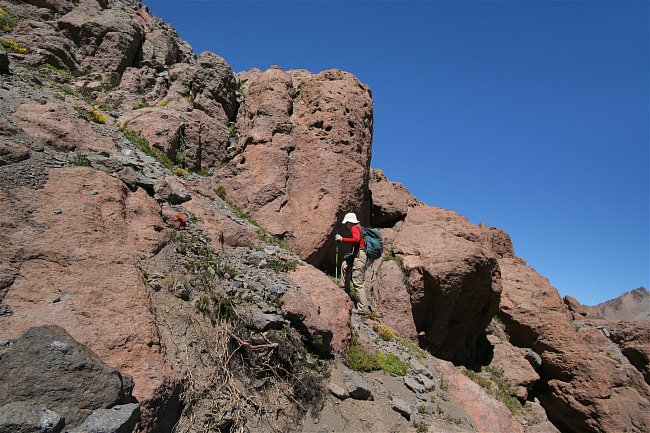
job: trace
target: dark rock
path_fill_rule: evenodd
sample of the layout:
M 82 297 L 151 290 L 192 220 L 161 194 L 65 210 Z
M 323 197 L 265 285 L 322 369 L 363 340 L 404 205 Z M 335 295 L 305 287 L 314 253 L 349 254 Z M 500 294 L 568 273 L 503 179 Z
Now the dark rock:
M 7 52 L 1 49 L 0 54 L 0 74 L 6 74 L 10 73 L 10 62 L 9 57 Z
M 272 329 L 281 329 L 284 325 L 284 319 L 281 315 L 273 314 L 269 314 L 257 313 L 252 316 L 251 321 L 251 325 L 256 329 L 263 332 Z
M 14 163 L 30 158 L 30 151 L 29 147 L 23 144 L 14 141 L 8 140 L 0 140 L 0 166 Z
M 14 314 L 13 308 L 9 305 L 5 304 L 0 304 L 0 317 L 6 316 L 10 316 Z
M 375 400 L 371 389 L 368 383 L 364 380 L 362 376 L 355 372 L 351 370 L 346 370 L 343 375 L 344 382 L 348 393 L 351 398 L 359 400 Z
M 160 177 L 154 184 L 155 197 L 156 199 L 168 202 L 172 204 L 181 204 L 191 199 L 192 197 L 183 184 L 176 178 L 172 176 Z
M 121 375 L 119 371 L 106 365 L 90 350 L 73 339 L 63 328 L 53 325 L 30 328 L 0 357 L 0 405 L 18 401 L 26 401 L 34 405 L 43 406 L 60 414 L 73 426 L 96 409 L 130 402 L 133 383 L 129 377 Z
M 410 420 L 412 415 L 412 411 L 410 406 L 407 402 L 402 399 L 398 397 L 393 397 L 391 400 L 391 405 L 392 409 L 399 413 L 408 420 Z
M 59 433 L 63 428 L 65 421 L 60 415 L 44 407 L 25 401 L 16 401 L 0 407 L 0 433 Z
M 139 404 L 135 403 L 115 406 L 109 409 L 98 409 L 92 412 L 84 422 L 78 427 L 68 433 L 131 433 L 140 417 L 140 409 Z
M 236 91 L 238 87 L 235 75 L 229 64 L 221 57 L 213 53 L 207 51 L 200 54 L 197 58 L 196 68 L 193 75 L 192 90 L 194 94 L 194 105 L 212 117 L 219 117 L 219 111 L 224 112 L 228 119 L 234 120 L 237 110 L 237 98 Z
M 338 385 L 334 383 L 329 383 L 328 385 L 328 389 L 332 395 L 333 395 L 340 400 L 344 400 L 350 397 L 350 396 L 347 390 Z
M 404 383 L 408 389 L 409 388 L 412 391 L 416 393 L 422 393 L 426 392 L 425 390 L 425 386 L 417 380 L 414 378 L 409 376 L 404 378 Z

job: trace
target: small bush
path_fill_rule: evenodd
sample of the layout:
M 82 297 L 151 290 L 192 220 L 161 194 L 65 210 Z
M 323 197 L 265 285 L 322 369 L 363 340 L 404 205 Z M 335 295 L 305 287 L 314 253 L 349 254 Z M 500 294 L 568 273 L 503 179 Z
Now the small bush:
M 391 374 L 399 376 L 405 376 L 408 369 L 405 363 L 398 358 L 395 354 L 389 353 L 385 355 L 381 352 L 377 351 L 375 355 L 379 363 L 381 369 Z
M 197 310 L 209 317 L 212 323 L 215 324 L 223 319 L 233 321 L 238 317 L 233 307 L 232 300 L 230 297 L 219 296 L 215 294 L 201 296 L 197 304 Z
M 70 70 L 66 67 L 58 67 L 49 63 L 46 63 L 42 65 L 43 67 L 52 71 L 67 78 L 72 78 L 74 77 Z
M 149 103 L 145 101 L 143 102 L 135 102 L 133 105 L 133 110 L 138 110 L 143 108 L 150 107 Z
M 158 161 L 166 168 L 171 169 L 173 166 L 171 159 L 165 154 L 151 147 L 147 139 L 140 134 L 140 132 L 135 131 L 124 128 L 120 128 L 120 130 L 125 137 L 139 150 Z
M 391 374 L 403 376 L 407 373 L 407 365 L 399 359 L 394 353 L 383 354 L 380 350 L 372 354 L 366 352 L 362 346 L 358 342 L 356 335 L 353 335 L 351 343 L 349 348 L 346 352 L 344 362 L 350 369 L 358 371 L 367 372 L 377 370 L 383 370 Z
M 175 168 L 174 173 L 178 176 L 184 176 L 189 174 L 190 173 L 186 170 L 180 167 L 176 167 L 178 168 Z
M 293 251 L 289 244 L 285 241 L 263 229 L 259 234 L 259 238 L 266 243 L 278 246 L 288 252 L 293 252 Z
M 54 92 L 52 96 L 57 99 L 62 100 L 60 101 L 65 101 L 65 97 L 61 94 L 57 92 Z
M 492 389 L 492 385 L 491 381 L 481 375 L 481 374 L 465 368 L 462 372 L 469 378 L 487 391 L 490 392 Z
M 236 124 L 231 122 L 228 127 L 230 137 L 234 139 L 237 139 L 239 136 L 238 130 Z
M 59 87 L 62 92 L 68 95 L 72 96 L 76 96 L 76 92 L 71 86 L 67 85 L 63 85 Z
M 19 21 L 19 18 L 9 15 L 4 9 L 0 7 L 0 34 L 6 33 L 11 31 L 16 25 Z
M 271 269 L 277 273 L 282 272 L 288 272 L 297 268 L 300 263 L 298 260 L 287 260 L 287 261 L 276 259 L 271 259 L 262 267 L 266 268 Z
M 88 159 L 84 154 L 78 152 L 74 154 L 70 160 L 70 163 L 76 166 L 89 166 L 91 165 L 89 160 Z
M 222 185 L 220 185 L 214 188 L 214 190 L 215 194 L 220 198 L 225 201 L 227 197 L 227 195 L 225 187 Z
M 168 105 L 169 101 L 170 100 L 164 99 L 157 103 L 157 106 L 162 107 L 166 107 Z
M 404 270 L 404 264 L 403 257 L 401 256 L 395 255 L 395 253 L 391 250 L 387 252 L 383 255 L 382 262 L 389 261 L 395 261 L 398 265 L 401 270 Z
M 382 369 L 375 355 L 367 353 L 356 341 L 353 341 L 346 353 L 345 363 L 351 370 L 366 372 Z
M 210 175 L 209 171 L 207 169 L 203 168 L 196 173 L 200 176 L 205 177 L 209 177 Z
M 416 433 L 425 433 L 428 431 L 428 427 L 424 421 L 413 421 L 413 427 L 416 429 Z
M 24 46 L 17 42 L 11 39 L 5 38 L 0 39 L 0 44 L 6 50 L 13 53 L 24 54 L 30 51 L 27 46 Z
M 94 107 L 90 110 L 84 108 L 79 106 L 74 106 L 75 110 L 78 112 L 80 116 L 88 121 L 100 124 L 105 124 L 108 119 L 108 117 L 98 109 Z
M 391 329 L 384 325 L 379 323 L 374 323 L 373 326 L 373 330 L 378 334 L 381 339 L 385 341 L 389 341 L 393 339 L 395 336 L 395 334 Z

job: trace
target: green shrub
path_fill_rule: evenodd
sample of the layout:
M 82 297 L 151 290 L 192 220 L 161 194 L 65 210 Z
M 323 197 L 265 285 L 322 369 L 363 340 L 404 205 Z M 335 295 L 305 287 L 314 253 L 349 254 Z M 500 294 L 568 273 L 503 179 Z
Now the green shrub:
M 227 199 L 227 195 L 225 187 L 223 185 L 219 185 L 213 189 L 216 195 L 220 198 L 225 201 Z
M 404 264 L 403 257 L 395 254 L 392 250 L 390 250 L 385 253 L 382 259 L 382 262 L 389 261 L 395 261 L 398 265 L 401 270 L 404 270 Z
M 295 260 L 287 260 L 287 261 L 279 259 L 269 259 L 265 265 L 263 265 L 263 268 L 271 269 L 277 273 L 282 272 L 288 272 L 297 268 L 301 261 Z
M 9 15 L 4 9 L 0 7 L 0 34 L 6 33 L 11 31 L 16 25 L 19 21 L 19 18 Z
M 367 352 L 358 342 L 356 335 L 353 334 L 351 343 L 349 349 L 345 352 L 344 362 L 350 369 L 358 371 L 367 372 L 377 370 L 383 370 L 391 374 L 403 376 L 407 373 L 407 365 L 399 359 L 394 353 L 383 354 L 380 350 L 372 354 Z
M 58 67 L 49 63 L 46 63 L 42 65 L 43 67 L 52 71 L 67 78 L 73 78 L 74 76 L 70 70 L 66 67 Z
M 143 108 L 150 107 L 149 103 L 145 101 L 143 102 L 137 102 L 133 103 L 133 110 L 138 110 Z
M 78 152 L 74 154 L 70 160 L 70 163 L 77 166 L 89 166 L 91 165 L 89 160 L 88 159 L 84 154 Z
M 74 106 L 75 110 L 78 112 L 80 116 L 88 121 L 100 124 L 105 124 L 108 119 L 106 115 L 96 108 L 94 106 L 90 111 L 84 108 L 79 106 Z
M 174 166 L 171 160 L 166 154 L 155 149 L 150 146 L 148 140 L 140 134 L 140 132 L 135 131 L 125 128 L 121 128 L 119 129 L 122 133 L 138 150 L 155 159 L 165 167 L 170 169 Z
M 393 339 L 395 335 L 395 334 L 391 329 L 384 325 L 380 323 L 374 323 L 373 326 L 373 330 L 378 334 L 381 339 L 385 341 L 389 341 Z
M 381 369 L 391 374 L 399 376 L 405 376 L 408 369 L 405 363 L 398 358 L 395 354 L 389 353 L 385 355 L 381 352 L 377 351 L 375 355 L 379 363 Z
M 29 47 L 21 45 L 21 44 L 11 39 L 5 38 L 0 38 L 0 44 L 6 50 L 13 53 L 24 54 L 29 52 Z
M 424 421 L 413 421 L 413 427 L 416 429 L 416 433 L 425 433 L 428 431 L 428 427 Z

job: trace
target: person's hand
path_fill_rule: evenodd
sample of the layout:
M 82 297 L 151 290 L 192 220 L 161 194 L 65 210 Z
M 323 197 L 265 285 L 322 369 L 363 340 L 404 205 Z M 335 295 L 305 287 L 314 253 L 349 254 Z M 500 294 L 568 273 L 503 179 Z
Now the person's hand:
M 342 236 L 340 234 L 336 234 L 335 237 L 336 242 L 341 242 L 342 240 Z

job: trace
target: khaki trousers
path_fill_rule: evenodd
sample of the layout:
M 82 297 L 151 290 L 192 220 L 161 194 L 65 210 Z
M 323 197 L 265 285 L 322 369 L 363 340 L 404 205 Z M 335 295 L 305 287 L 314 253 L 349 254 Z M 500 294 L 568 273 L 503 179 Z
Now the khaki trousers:
M 367 260 L 366 254 L 362 249 L 353 262 L 352 268 L 351 283 L 357 294 L 358 299 L 357 308 L 360 310 L 368 310 L 369 304 L 365 287 L 365 276 Z M 342 287 L 345 287 L 345 283 L 348 279 L 349 265 L 344 260 L 341 266 L 342 283 Z

